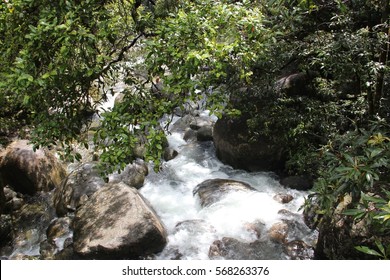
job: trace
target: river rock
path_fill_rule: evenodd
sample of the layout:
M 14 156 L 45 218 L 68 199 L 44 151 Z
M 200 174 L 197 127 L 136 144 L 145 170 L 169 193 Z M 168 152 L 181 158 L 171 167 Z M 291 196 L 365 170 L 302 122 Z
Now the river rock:
M 42 193 L 26 198 L 25 203 L 20 210 L 14 211 L 12 214 L 13 220 L 12 218 L 13 234 L 12 245 L 15 252 L 20 252 L 22 256 L 27 252 L 30 254 L 38 255 L 39 251 L 39 247 L 33 249 L 46 239 L 46 230 L 51 221 L 55 218 L 55 210 L 52 204 L 52 196 L 48 193 Z
M 199 246 L 199 243 L 202 243 L 206 240 L 213 240 L 217 238 L 216 233 L 216 229 L 210 224 L 206 221 L 201 219 L 194 219 L 190 220 L 185 220 L 177 223 L 172 232 L 171 241 L 164 250 L 164 252 L 159 256 L 165 259 L 181 260 L 185 255 L 187 259 L 190 254 L 192 259 L 196 256 L 202 255 L 204 254 L 202 246 Z M 184 240 L 187 242 L 181 243 L 182 242 L 177 243 L 178 238 L 180 240 Z
M 286 204 L 290 202 L 294 199 L 292 195 L 283 193 L 280 193 L 276 194 L 273 198 L 273 199 L 282 204 Z
M 214 124 L 210 118 L 208 117 L 194 117 L 189 125 L 191 129 L 196 130 L 196 131 L 202 128 L 203 127 L 212 127 Z
M 217 157 L 224 163 L 230 165 L 234 168 L 238 169 L 242 169 L 250 171 L 272 171 L 276 172 L 284 169 L 286 160 L 285 146 L 280 145 L 264 137 L 255 142 L 250 141 L 249 129 L 245 117 L 231 118 L 224 116 L 216 122 L 213 132 L 213 139 L 216 150 Z
M 263 232 L 265 228 L 265 224 L 262 222 L 257 220 L 257 221 L 252 222 L 244 224 L 245 229 L 249 232 L 254 234 L 258 240 L 261 237 Z
M 80 257 L 90 259 L 94 258 L 99 259 L 122 259 L 141 258 L 154 253 L 160 252 L 166 244 L 167 240 L 167 233 L 162 223 L 148 202 L 141 196 L 137 190 L 123 183 L 110 184 L 110 182 L 92 195 L 88 201 L 77 210 L 74 220 L 74 250 Z
M 37 192 L 42 191 L 49 191 L 60 185 L 62 180 L 66 177 L 66 171 L 57 159 L 48 149 L 42 148 L 34 151 L 33 146 L 26 140 L 17 140 L 10 144 L 5 150 L 0 163 L 0 172 L 3 179 L 3 185 L 7 184 L 12 187 L 15 191 L 26 194 L 32 195 Z
M 314 259 L 314 248 L 310 246 L 304 242 L 300 240 L 295 240 L 290 242 L 289 242 L 284 245 L 284 252 L 288 255 L 290 259 L 295 260 L 307 260 Z
M 71 236 L 72 228 L 71 223 L 72 225 L 72 221 L 70 217 L 61 217 L 52 221 L 48 227 L 46 231 L 47 239 L 51 244 L 58 244 L 58 240 L 63 238 L 65 242 L 64 236 L 65 237 Z
M 109 176 L 109 182 L 112 183 L 117 183 L 122 182 L 128 185 L 137 189 L 141 188 L 144 184 L 145 179 L 148 174 L 148 167 L 146 163 L 142 160 L 139 159 L 128 165 L 120 173 L 116 172 L 110 175 Z
M 177 157 L 178 156 L 178 152 L 174 149 L 170 147 L 168 147 L 164 149 L 164 153 L 163 157 L 165 161 L 169 161 Z
M 7 186 L 5 186 L 4 189 L 5 206 L 3 209 L 3 213 L 5 213 L 7 214 L 20 209 L 24 204 L 24 195 L 20 193 L 15 192 L 15 191 Z
M 188 141 L 194 142 L 197 138 L 197 131 L 194 130 L 190 128 L 187 128 L 184 133 L 183 138 L 185 141 L 190 142 Z
M 227 193 L 235 191 L 235 192 L 239 191 L 244 192 L 257 192 L 257 190 L 246 183 L 239 181 L 227 179 L 209 179 L 197 185 L 193 191 L 193 194 L 199 196 L 201 205 L 202 207 L 206 207 L 211 205 L 218 201 Z
M 212 259 L 242 260 L 249 260 L 270 259 L 279 257 L 283 253 L 281 246 L 275 244 L 271 247 L 264 241 L 257 240 L 257 241 L 249 243 L 241 241 L 237 239 L 229 237 L 224 237 L 220 240 L 217 240 L 213 242 L 209 249 L 209 258 Z M 272 249 L 272 253 L 268 252 Z
M 295 218 L 299 218 L 294 215 L 275 223 L 269 228 L 268 232 L 268 236 L 270 239 L 272 241 L 279 244 L 286 244 L 291 241 L 301 239 L 305 239 L 312 240 L 312 238 L 316 238 L 312 230 L 308 228 L 305 224 L 301 222 L 301 218 L 297 219 Z
M 174 123 L 171 128 L 171 132 L 182 132 L 189 128 L 195 131 L 197 131 L 203 127 L 212 127 L 214 126 L 214 122 L 208 117 L 204 117 L 189 115 L 185 115 Z
M 174 229 L 174 232 L 179 232 L 177 231 L 183 230 L 187 231 L 191 233 L 196 233 L 196 235 L 203 235 L 212 232 L 216 232 L 216 229 L 210 224 L 206 221 L 201 219 L 195 219 L 193 220 L 187 220 L 177 223 Z
M 198 129 L 196 134 L 197 140 L 201 142 L 202 141 L 212 141 L 213 139 L 213 126 L 209 125 L 205 126 L 204 126 Z
M 73 212 L 80 206 L 95 192 L 105 184 L 105 182 L 98 172 L 97 167 L 97 162 L 88 162 L 81 165 L 70 173 L 66 179 L 62 182 L 61 186 L 54 190 L 54 204 L 56 209 L 57 215 L 62 216 L 66 215 L 69 212 Z
M 188 115 L 184 115 L 184 116 L 180 118 L 172 124 L 172 125 L 170 129 L 171 132 L 184 132 L 190 125 L 194 118 L 194 116 Z
M 287 242 L 287 237 L 289 229 L 289 228 L 288 224 L 284 221 L 280 221 L 282 222 L 278 222 L 272 225 L 268 232 L 268 235 L 271 240 L 277 243 L 281 243 L 282 244 Z

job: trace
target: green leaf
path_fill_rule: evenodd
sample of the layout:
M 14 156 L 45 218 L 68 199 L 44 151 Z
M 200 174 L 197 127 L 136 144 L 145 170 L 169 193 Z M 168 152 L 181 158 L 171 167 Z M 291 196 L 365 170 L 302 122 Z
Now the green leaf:
M 345 215 L 354 216 L 359 215 L 366 212 L 365 211 L 364 209 L 346 209 L 348 210 L 344 210 L 342 213 Z
M 366 254 L 372 255 L 380 257 L 382 257 L 382 255 L 378 252 L 375 250 L 368 248 L 370 247 L 364 246 L 356 246 L 355 249 Z

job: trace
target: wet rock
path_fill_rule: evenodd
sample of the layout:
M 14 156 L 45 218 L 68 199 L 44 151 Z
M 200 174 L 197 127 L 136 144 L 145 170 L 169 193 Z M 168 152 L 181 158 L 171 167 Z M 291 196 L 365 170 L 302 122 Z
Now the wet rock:
M 4 194 L 5 204 L 3 207 L 3 213 L 7 213 L 8 214 L 13 212 L 14 211 L 18 210 L 24 205 L 24 201 L 23 194 L 19 193 L 16 192 L 7 186 L 5 187 L 4 188 Z
M 30 198 L 26 199 L 25 203 L 21 209 L 12 213 L 14 233 L 12 243 L 15 252 L 20 254 L 37 255 L 39 254 L 39 244 L 46 239 L 46 228 L 55 217 L 55 210 L 52 205 L 52 197 L 46 193 L 42 193 L 38 196 L 34 196 Z
M 87 200 L 89 196 L 90 196 L 105 184 L 105 182 L 98 172 L 96 162 L 89 162 L 81 165 L 71 173 L 68 176 L 63 182 L 54 192 L 54 204 L 56 209 L 57 215 L 62 216 L 66 215 L 69 212 L 73 212 Z
M 230 192 L 238 192 L 236 191 L 245 192 L 256 192 L 258 191 L 246 183 L 234 180 L 224 179 L 211 179 L 203 182 L 195 187 L 193 194 L 199 196 L 201 205 L 203 207 L 209 206 L 218 201 L 226 194 Z
M 216 232 L 215 228 L 207 222 L 205 220 L 199 219 L 195 219 L 193 220 L 188 220 L 177 223 L 175 227 L 174 232 L 177 232 L 181 230 L 185 230 L 191 233 L 196 233 L 197 235 L 201 235 L 206 234 L 210 232 Z
M 136 160 L 131 164 L 127 165 L 124 170 L 119 173 L 116 173 L 109 175 L 109 182 L 112 183 L 117 183 L 122 182 L 130 186 L 138 189 L 142 187 L 144 184 L 145 179 L 148 174 L 148 167 L 146 163 L 142 160 Z
M 214 125 L 210 118 L 206 117 L 195 117 L 191 123 L 190 124 L 190 128 L 197 131 L 203 127 L 212 127 Z
M 216 239 L 216 229 L 210 224 L 206 221 L 201 219 L 194 219 L 192 220 L 185 220 L 177 223 L 172 232 L 170 237 L 171 241 L 164 250 L 160 257 L 167 259 L 175 259 L 175 260 L 188 258 L 192 259 L 197 258 L 196 256 L 204 255 L 203 247 L 198 244 L 204 243 L 205 240 L 211 240 Z M 185 242 L 181 241 L 185 240 Z
M 305 260 L 314 259 L 314 251 L 313 247 L 310 246 L 304 242 L 300 240 L 296 240 L 289 242 L 284 245 L 284 252 L 288 255 L 290 259 L 295 260 Z
M 220 240 L 214 241 L 210 247 L 208 255 L 210 259 L 217 259 L 240 260 L 247 260 L 270 259 L 275 259 L 282 254 L 282 249 L 279 245 L 275 244 L 272 245 L 268 244 L 264 241 L 257 241 L 250 243 L 243 242 L 231 237 L 224 237 Z
M 290 202 L 294 199 L 292 195 L 288 194 L 279 193 L 277 194 L 273 197 L 273 199 L 282 204 L 286 204 Z
M 194 118 L 195 117 L 190 115 L 186 115 L 184 116 L 176 121 L 176 122 L 172 124 L 172 126 L 170 130 L 172 132 L 183 132 L 188 128 L 189 128 L 191 122 L 192 122 Z
M 244 226 L 247 231 L 253 233 L 256 237 L 258 239 L 261 237 L 263 232 L 265 228 L 265 224 L 263 222 L 259 221 L 254 221 L 256 222 L 246 223 Z
M 300 219 L 303 217 L 299 214 L 297 214 L 290 211 L 286 209 L 282 209 L 278 211 L 278 214 L 286 218 L 293 219 Z
M 285 146 L 277 143 L 266 137 L 265 136 L 255 142 L 250 141 L 249 129 L 247 125 L 247 121 L 244 117 L 236 118 L 230 118 L 225 116 L 216 122 L 213 131 L 213 139 L 216 150 L 217 157 L 224 163 L 229 165 L 237 169 L 242 169 L 250 171 L 273 171 L 275 172 L 283 170 L 285 166 L 286 158 Z
M 268 232 L 268 235 L 271 240 L 277 243 L 286 243 L 287 241 L 287 237 L 289 228 L 287 223 L 283 221 L 279 222 L 278 222 L 272 225 Z
M 185 131 L 183 138 L 186 141 L 195 141 L 197 138 L 197 132 L 194 130 L 190 128 L 187 128 Z
M 51 244 L 57 244 L 57 240 L 71 235 L 71 230 L 72 232 L 71 225 L 72 221 L 71 218 L 67 217 L 60 217 L 51 222 L 46 231 L 47 239 Z
M 25 194 L 32 195 L 40 191 L 49 191 L 59 186 L 61 182 L 66 176 L 66 171 L 57 159 L 49 150 L 42 148 L 34 151 L 33 146 L 26 140 L 18 140 L 10 144 L 3 153 L 2 159 L 0 163 L 0 172 L 5 186 L 7 184 L 16 191 Z
M 170 147 L 164 149 L 164 153 L 163 157 L 165 161 L 169 161 L 177 157 L 178 153 L 176 150 Z
M 141 258 L 150 254 L 160 252 L 166 244 L 167 233 L 160 220 L 150 205 L 138 192 L 135 188 L 132 188 L 123 183 L 107 184 L 92 195 L 89 200 L 76 211 L 74 222 L 74 250 L 80 257 L 90 259 L 94 258 L 99 259 L 122 259 Z
M 8 212 L 6 213 L 12 213 L 14 211 L 18 210 L 24 205 L 24 201 L 23 198 L 15 197 L 8 201 L 7 202 L 5 206 L 5 210 Z
M 73 244 L 69 244 L 68 246 L 64 246 L 64 249 L 59 252 L 55 254 L 54 259 L 57 260 L 75 260 L 79 259 L 77 255 L 75 253 L 73 249 Z
M 280 221 L 273 224 L 268 231 L 268 236 L 272 242 L 281 244 L 285 244 L 291 241 L 296 240 L 310 240 L 317 237 L 315 233 L 311 230 L 304 224 L 298 220 L 295 220 L 296 216 L 292 216 L 291 219 L 284 219 Z
M 186 130 L 186 129 L 190 129 L 194 131 L 198 131 L 199 130 L 203 127 L 212 127 L 214 126 L 214 122 L 208 117 L 204 117 L 189 115 L 185 115 L 174 123 L 172 126 L 171 131 L 174 132 L 182 132 Z
M 280 182 L 280 184 L 288 188 L 304 191 L 310 190 L 313 186 L 313 179 L 308 176 L 288 176 L 290 177 L 283 178 Z
M 40 258 L 46 260 L 50 260 L 54 259 L 55 254 L 57 250 L 57 247 L 53 244 L 47 240 L 45 240 L 40 243 L 40 248 L 39 252 L 40 254 Z
M 204 126 L 198 129 L 197 132 L 196 136 L 198 141 L 212 141 L 213 139 L 213 127 L 209 125 L 205 126 Z

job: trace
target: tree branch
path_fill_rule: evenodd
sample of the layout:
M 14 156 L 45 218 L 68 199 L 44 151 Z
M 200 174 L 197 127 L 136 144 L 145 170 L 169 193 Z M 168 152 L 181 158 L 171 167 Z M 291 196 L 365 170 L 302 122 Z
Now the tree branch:
M 111 67 L 112 65 L 121 61 L 124 59 L 124 56 L 127 51 L 132 48 L 143 35 L 143 33 L 140 33 L 139 35 L 134 38 L 130 44 L 122 48 L 117 56 L 118 57 L 108 63 L 101 71 L 97 73 L 96 78 L 102 75 L 108 71 Z

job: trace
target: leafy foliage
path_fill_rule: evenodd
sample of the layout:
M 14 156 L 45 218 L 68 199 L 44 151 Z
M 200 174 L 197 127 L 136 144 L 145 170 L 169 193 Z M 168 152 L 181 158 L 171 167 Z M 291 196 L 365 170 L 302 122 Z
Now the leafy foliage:
M 123 33 L 123 29 L 133 25 L 131 16 L 125 13 L 126 9 L 131 7 L 130 2 L 123 1 L 121 6 L 115 6 L 109 1 L 60 1 L 56 2 L 48 1 L 28 1 L 1 2 L 2 14 L 0 18 L 1 36 L 4 40 L 0 46 L 3 56 L 0 63 L 3 70 L 0 80 L 1 101 L 12 106 L 22 106 L 25 111 L 29 112 L 35 128 L 33 132 L 32 141 L 38 145 L 47 145 L 59 143 L 64 143 L 67 147 L 78 134 L 88 115 L 92 114 L 96 109 L 97 104 L 92 101 L 88 93 L 94 82 L 102 89 L 104 76 L 108 77 L 112 69 L 111 65 L 132 42 L 135 35 L 132 28 L 127 32 Z M 102 99 L 106 98 L 104 92 Z
M 387 171 L 390 161 L 390 139 L 379 131 L 388 130 L 382 125 L 373 125 L 371 130 L 358 130 L 339 137 L 322 148 L 322 165 L 321 176 L 316 183 L 312 193 L 308 198 L 307 205 L 315 205 L 319 207 L 316 213 L 326 221 L 337 212 L 341 204 L 345 204 L 348 208 L 341 213 L 343 215 L 352 216 L 355 222 L 364 220 L 365 225 L 374 239 L 381 253 L 376 254 L 374 249 L 367 249 L 370 247 L 356 244 L 356 248 L 360 251 L 383 258 L 387 258 L 389 252 L 382 247 L 390 244 L 382 245 L 382 241 L 390 233 L 390 220 L 388 204 L 390 200 Z M 346 200 L 346 196 L 351 198 Z

